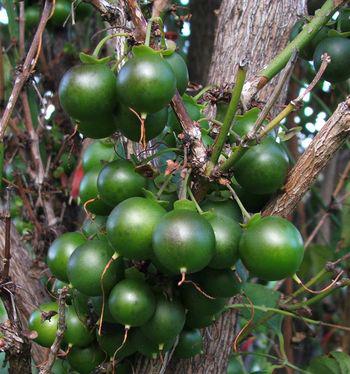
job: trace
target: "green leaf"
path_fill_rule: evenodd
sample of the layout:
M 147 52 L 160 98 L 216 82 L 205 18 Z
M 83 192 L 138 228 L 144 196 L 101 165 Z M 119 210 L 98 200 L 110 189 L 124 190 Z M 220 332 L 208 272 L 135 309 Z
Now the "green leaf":
M 302 128 L 301 126 L 297 126 L 297 127 L 292 128 L 285 131 L 283 130 L 278 133 L 278 137 L 279 137 L 281 141 L 287 141 L 294 137 L 295 136 L 299 133 L 301 132 Z
M 111 55 L 100 59 L 92 55 L 86 54 L 82 52 L 80 52 L 79 55 L 79 57 L 82 63 L 87 64 L 105 64 L 111 61 L 112 59 Z
M 298 272 L 301 278 L 308 278 L 313 275 L 317 273 L 324 268 L 326 263 L 334 259 L 334 250 L 330 247 L 318 244 L 316 244 L 309 247 L 305 253 L 303 261 Z
M 169 205 L 169 201 L 162 200 L 158 200 L 156 195 L 151 191 L 144 188 L 142 189 L 143 193 L 146 199 L 152 200 L 160 205 L 165 208 Z
M 341 370 L 336 360 L 333 359 L 326 356 L 321 356 L 313 359 L 310 364 L 308 368 L 308 371 L 312 374 L 342 374 Z
M 347 354 L 343 352 L 337 351 L 332 351 L 331 353 L 330 351 L 330 356 L 334 356 L 333 357 L 337 362 L 340 369 L 340 373 L 342 374 L 346 374 L 350 373 L 350 356 Z
M 261 219 L 262 217 L 261 213 L 255 213 L 246 224 L 242 224 L 241 226 L 246 229 L 253 225 Z
M 250 302 L 254 305 L 271 308 L 277 308 L 279 300 L 281 295 L 280 292 L 270 289 L 260 284 L 246 283 L 243 287 L 244 294 L 249 298 L 250 303 L 246 297 L 243 298 L 245 304 L 247 304 L 247 309 L 242 309 L 242 315 L 247 319 L 251 318 Z M 284 317 L 280 315 L 276 315 L 267 321 L 264 326 L 269 325 L 267 326 L 277 332 L 281 331 L 281 324 Z M 254 310 L 254 317 L 253 322 L 255 323 L 261 319 L 268 313 L 260 310 Z
M 256 122 L 257 119 L 261 111 L 259 108 L 255 107 L 246 112 L 242 115 L 236 115 L 235 118 L 235 123 L 245 124 L 248 123 Z

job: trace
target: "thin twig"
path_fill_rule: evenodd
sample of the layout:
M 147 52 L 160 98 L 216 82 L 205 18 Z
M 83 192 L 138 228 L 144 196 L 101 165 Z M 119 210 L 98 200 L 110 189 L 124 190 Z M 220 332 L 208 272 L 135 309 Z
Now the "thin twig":
M 59 295 L 58 304 L 58 327 L 55 340 L 50 349 L 49 354 L 48 360 L 42 366 L 39 371 L 39 374 L 51 374 L 51 369 L 55 361 L 59 351 L 64 335 L 66 329 L 65 316 L 65 310 L 66 306 L 65 303 L 68 292 L 68 287 L 66 286 L 59 290 L 58 291 Z
M 10 209 L 11 191 L 10 187 L 6 187 L 5 201 L 5 205 L 4 203 L 5 208 L 2 216 L 5 222 L 5 234 L 4 249 L 3 270 L 1 276 L 1 278 L 4 282 L 4 280 L 8 279 L 9 275 L 10 266 L 11 252 L 11 220 Z

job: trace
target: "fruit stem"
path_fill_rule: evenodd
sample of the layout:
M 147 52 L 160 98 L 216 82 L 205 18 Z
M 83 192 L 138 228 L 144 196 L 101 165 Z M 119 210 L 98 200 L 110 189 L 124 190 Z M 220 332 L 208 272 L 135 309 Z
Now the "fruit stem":
M 237 203 L 242 213 L 243 217 L 245 217 L 248 222 L 251 218 L 251 216 L 245 208 L 242 203 L 238 196 L 230 184 L 226 184 L 227 189 L 228 188 L 232 195 L 234 199 Z
M 129 329 L 130 331 L 130 326 L 126 325 L 125 327 L 125 331 L 124 336 L 122 343 L 115 351 L 113 355 L 112 362 L 112 371 L 114 374 L 115 358 L 117 353 L 122 349 L 125 344 L 127 340 Z
M 173 175 L 171 174 L 173 173 L 171 173 L 167 175 L 163 183 L 159 189 L 156 195 L 156 198 L 159 200 L 166 187 L 168 186 L 171 180 Z
M 187 269 L 182 268 L 181 270 L 180 268 L 181 274 L 181 279 L 178 283 L 178 286 L 181 286 L 186 280 L 186 273 Z
M 108 35 L 101 40 L 97 45 L 94 50 L 93 55 L 94 57 L 98 58 L 101 50 L 105 43 L 109 40 L 116 37 L 128 37 L 132 36 L 128 33 L 115 33 L 117 34 L 112 34 Z
M 237 71 L 235 84 L 232 90 L 232 94 L 230 102 L 224 119 L 223 124 L 217 137 L 214 144 L 211 157 L 206 169 L 206 175 L 209 176 L 218 162 L 220 156 L 226 140 L 230 130 L 231 125 L 237 110 L 246 76 L 247 71 L 245 65 L 239 65 Z
M 188 186 L 187 188 L 189 196 L 190 196 L 190 198 L 194 203 L 198 212 L 198 213 L 203 214 L 203 210 L 202 210 L 194 196 L 190 187 Z
M 187 189 L 189 178 L 191 173 L 191 169 L 185 169 L 185 175 L 181 184 L 179 194 L 179 200 L 186 200 L 187 198 Z
M 193 98 L 195 101 L 199 100 L 206 92 L 215 87 L 212 85 L 210 85 L 205 87 L 197 93 L 198 94 L 193 97 Z
M 168 48 L 167 47 L 165 39 L 165 35 L 164 31 L 163 20 L 160 18 L 162 17 L 153 17 L 149 19 L 147 26 L 146 34 L 145 43 L 146 46 L 150 46 L 151 33 L 152 27 L 153 22 L 156 22 L 158 24 L 160 33 L 161 35 L 161 48 L 166 50 Z

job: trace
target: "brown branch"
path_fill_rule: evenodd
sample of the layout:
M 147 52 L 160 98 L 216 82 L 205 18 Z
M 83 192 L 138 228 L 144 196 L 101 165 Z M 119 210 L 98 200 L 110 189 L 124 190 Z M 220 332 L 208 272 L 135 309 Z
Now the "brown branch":
M 120 12 L 119 8 L 115 5 L 110 4 L 107 0 L 82 0 L 85 2 L 90 4 L 95 7 L 95 8 L 100 14 L 102 18 L 113 26 L 115 26 L 115 25 L 119 18 Z
M 27 81 L 34 70 L 37 62 L 37 58 L 41 49 L 42 37 L 46 24 L 53 12 L 55 4 L 55 0 L 46 0 L 44 6 L 40 21 L 31 45 L 28 52 L 23 65 L 21 73 L 16 77 L 12 91 L 8 101 L 2 118 L 0 122 L 0 140 L 3 139 L 4 135 L 13 111 L 19 97 L 21 91 L 24 85 Z
M 11 196 L 10 195 L 11 191 L 9 187 L 7 187 L 6 190 L 5 205 L 5 209 L 2 216 L 5 222 L 5 234 L 4 251 L 3 266 L 4 264 L 3 270 L 1 276 L 2 282 L 6 281 L 9 277 L 10 264 L 11 254 L 11 225 L 10 204 L 10 200 Z
M 319 174 L 326 165 L 329 160 L 343 144 L 350 133 L 350 97 L 347 100 L 338 105 L 337 109 L 320 130 L 288 175 L 287 180 L 282 192 L 274 199 L 270 202 L 263 212 L 263 215 L 279 215 L 286 218 L 293 210 L 297 204 L 311 186 Z
M 25 6 L 24 1 L 20 1 L 19 4 L 19 52 L 21 59 L 24 57 L 25 51 Z
M 137 0 L 127 0 L 127 2 L 129 9 L 131 18 L 133 23 L 135 27 L 135 37 L 136 41 L 140 42 L 144 42 L 146 34 L 147 22 L 138 4 Z
M 171 5 L 169 0 L 154 0 L 153 4 L 152 13 L 152 17 L 160 17 L 163 12 L 164 12 L 171 8 L 170 7 Z
M 48 360 L 42 365 L 39 371 L 39 374 L 51 374 L 51 369 L 54 363 L 59 351 L 64 335 L 66 329 L 65 316 L 65 303 L 68 291 L 68 287 L 64 287 L 59 291 L 58 308 L 59 306 L 58 313 L 58 328 L 56 334 L 55 340 L 50 348 Z
M 2 108 L 3 103 L 5 95 L 5 91 L 4 72 L 4 67 L 3 62 L 4 64 L 3 56 L 3 52 L 2 39 L 0 35 L 0 108 Z

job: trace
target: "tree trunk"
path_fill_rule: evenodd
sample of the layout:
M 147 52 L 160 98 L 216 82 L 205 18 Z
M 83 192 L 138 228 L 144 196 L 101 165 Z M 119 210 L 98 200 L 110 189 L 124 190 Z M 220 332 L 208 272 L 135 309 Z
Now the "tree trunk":
M 220 6 L 221 0 L 213 0 L 205 2 L 201 0 L 192 0 L 190 4 L 191 22 L 191 27 L 190 44 L 188 56 L 188 64 L 190 80 L 195 83 L 206 84 L 210 66 L 209 63 L 212 55 L 215 36 L 215 32 L 217 20 L 217 16 L 216 12 Z
M 13 287 L 10 283 L 7 287 L 14 295 L 14 301 L 18 314 L 19 323 L 27 330 L 27 319 L 32 311 L 47 298 L 44 288 L 39 279 L 42 269 L 38 266 L 34 264 L 27 251 L 21 243 L 21 239 L 15 229 L 12 226 L 11 235 L 11 249 L 10 272 L 10 277 L 13 283 Z M 45 350 L 34 343 L 32 346 L 32 356 L 37 364 L 41 362 L 45 359 Z M 0 221 L 0 256 L 4 259 L 4 251 L 5 225 Z M 25 359 L 24 352 L 20 352 L 18 360 Z M 5 321 L 3 329 L 10 331 L 10 327 Z M 18 373 L 23 371 L 14 371 Z
M 218 14 L 216 34 L 208 79 L 209 84 L 222 84 L 234 82 L 237 65 L 249 52 L 249 67 L 247 79 L 253 76 L 279 52 L 287 43 L 290 30 L 297 18 L 297 14 L 302 14 L 304 7 L 304 0 L 282 0 L 278 1 L 262 0 L 223 0 Z M 232 348 L 235 332 L 236 314 L 232 311 L 224 314 L 212 327 L 203 330 L 205 341 L 204 354 L 189 360 L 172 360 L 164 373 L 189 374 L 221 374 L 226 372 L 228 358 Z M 159 373 L 162 366 L 162 363 L 141 359 L 135 368 L 136 373 Z M 277 83 L 274 78 L 258 96 L 259 100 L 266 101 Z M 279 97 L 279 103 L 285 103 L 287 90 Z M 197 41 L 198 45 L 207 46 L 204 32 L 202 41 Z M 206 66 L 208 59 L 202 59 L 202 64 Z M 195 68 L 202 72 L 206 69 Z M 199 11 L 197 7 L 193 12 Z

